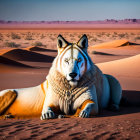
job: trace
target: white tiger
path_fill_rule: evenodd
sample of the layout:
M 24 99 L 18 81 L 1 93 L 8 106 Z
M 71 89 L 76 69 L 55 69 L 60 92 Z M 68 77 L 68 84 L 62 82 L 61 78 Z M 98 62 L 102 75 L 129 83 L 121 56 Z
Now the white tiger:
M 0 92 L 0 114 L 11 114 L 16 117 L 37 117 L 41 116 L 41 120 L 54 118 L 61 114 L 66 115 L 63 117 L 81 117 L 86 118 L 99 112 L 99 109 L 110 107 L 110 109 L 114 110 L 118 110 L 120 101 L 122 95 L 122 91 L 121 87 L 119 83 L 113 76 L 109 75 L 104 75 L 99 69 L 91 60 L 87 52 L 88 44 L 88 40 L 86 35 L 83 35 L 80 40 L 76 43 L 70 43 L 65 40 L 60 34 L 58 37 L 57 49 L 58 47 L 58 54 L 53 63 L 48 75 L 47 74 L 46 80 L 41 85 L 34 87 L 22 89 L 11 89 L 5 90 Z

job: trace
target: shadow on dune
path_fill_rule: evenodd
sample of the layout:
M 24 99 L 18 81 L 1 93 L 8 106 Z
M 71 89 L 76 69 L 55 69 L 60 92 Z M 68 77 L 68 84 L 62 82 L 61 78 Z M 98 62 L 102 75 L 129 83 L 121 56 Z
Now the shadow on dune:
M 41 54 L 35 52 L 31 52 L 26 50 L 19 49 L 15 49 L 13 50 L 12 50 L 2 55 L 3 56 L 10 59 L 22 61 L 26 61 L 37 62 L 47 62 L 51 63 L 54 59 L 54 57 Z
M 34 68 L 28 65 L 23 64 L 19 62 L 17 62 L 13 60 L 11 60 L 5 57 L 1 56 L 0 57 L 0 64 L 9 66 L 20 67 L 32 68 Z
M 92 54 L 99 55 L 105 55 L 112 56 L 116 56 L 116 55 L 108 53 L 101 52 L 97 51 L 92 51 Z
M 115 116 L 129 114 L 135 113 L 139 113 L 140 111 L 140 91 L 133 91 L 127 90 L 123 90 L 123 96 L 120 106 L 120 110 L 116 112 L 114 112 L 107 110 L 102 110 L 99 115 L 96 116 L 101 117 Z
M 36 47 L 32 47 L 28 49 L 31 51 L 35 51 L 46 52 L 57 52 L 57 50 L 47 49 L 35 46 Z
M 131 42 L 130 43 L 129 41 L 125 43 L 120 46 L 117 47 L 119 47 L 123 46 L 136 45 L 140 45 L 140 44 L 135 43 Z

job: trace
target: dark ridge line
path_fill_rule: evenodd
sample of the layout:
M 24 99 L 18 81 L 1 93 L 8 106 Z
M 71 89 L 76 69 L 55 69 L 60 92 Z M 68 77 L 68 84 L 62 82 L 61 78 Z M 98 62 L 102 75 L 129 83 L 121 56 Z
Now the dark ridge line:
M 117 56 L 117 55 L 106 53 L 97 51 L 93 51 L 92 54 L 99 55 L 106 55 L 113 56 Z

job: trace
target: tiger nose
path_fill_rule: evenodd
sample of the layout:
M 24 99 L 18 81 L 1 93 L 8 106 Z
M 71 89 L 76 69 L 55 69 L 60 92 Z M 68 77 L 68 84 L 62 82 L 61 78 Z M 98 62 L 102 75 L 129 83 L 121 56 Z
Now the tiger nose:
M 71 73 L 68 75 L 72 78 L 75 78 L 77 75 L 77 73 L 73 73 L 75 72 Z

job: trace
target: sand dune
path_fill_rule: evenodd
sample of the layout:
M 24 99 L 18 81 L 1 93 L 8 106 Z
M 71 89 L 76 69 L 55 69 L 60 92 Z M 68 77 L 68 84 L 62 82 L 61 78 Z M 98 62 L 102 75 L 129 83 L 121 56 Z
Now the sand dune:
M 11 60 L 2 56 L 0 56 L 0 72 L 3 72 L 1 73 L 6 72 L 15 72 L 19 70 L 23 70 L 23 71 L 28 68 L 29 69 L 30 68 L 34 68 L 28 65 L 24 64 L 23 64 L 14 60 Z
M 109 74 L 110 74 L 114 76 L 119 80 L 121 84 L 123 89 L 135 90 L 140 91 L 140 54 L 138 55 L 127 58 L 122 59 L 108 62 L 102 63 L 97 64 L 99 68 L 104 72 L 102 73 Z
M 27 48 L 26 49 L 26 50 L 33 51 L 48 52 L 57 52 L 57 50 L 48 49 L 36 46 L 32 46 Z
M 13 50 L 13 48 L 3 48 L 1 49 L 0 50 L 0 55 L 2 55 L 7 52 Z
M 114 74 L 118 73 L 119 75 L 128 76 L 132 76 L 139 77 L 140 79 L 140 54 L 132 57 L 131 57 L 123 59 L 113 61 L 102 63 L 96 64 L 104 71 L 102 72 L 109 73 L 116 73 Z
M 134 43 L 132 43 L 127 40 L 114 40 L 114 41 L 102 43 L 97 45 L 95 45 L 89 48 L 92 49 L 106 49 L 119 47 L 123 46 L 134 45 Z
M 19 62 L 17 62 L 13 60 L 11 60 L 5 57 L 1 56 L 0 57 L 0 66 L 3 65 L 13 66 L 18 67 L 30 67 L 30 66 L 23 64 Z
M 14 49 L 12 50 L 11 50 L 7 52 L 2 55 L 3 56 L 10 59 L 22 61 L 26 61 L 37 62 L 52 62 L 54 58 L 54 57 L 41 54 L 34 52 L 33 52 L 26 50 L 18 49 Z

